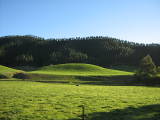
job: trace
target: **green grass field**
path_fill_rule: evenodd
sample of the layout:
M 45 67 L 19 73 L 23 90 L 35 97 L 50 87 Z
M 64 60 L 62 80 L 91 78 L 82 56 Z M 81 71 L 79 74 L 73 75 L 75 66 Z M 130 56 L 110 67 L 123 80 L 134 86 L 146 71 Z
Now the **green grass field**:
M 4 75 L 10 78 L 11 76 L 12 78 L 13 74 L 17 73 L 22 72 L 21 70 L 17 70 L 12 68 L 0 65 L 0 74 Z
M 103 68 L 99 66 L 89 64 L 75 63 L 68 63 L 70 64 L 65 64 L 53 65 L 47 66 L 40 68 L 37 70 L 30 72 L 31 73 L 45 74 L 54 75 L 66 75 L 83 76 L 105 76 L 122 75 L 131 75 L 134 73 L 132 72 L 128 72 L 124 71 L 116 70 L 111 69 Z
M 78 86 L 66 84 L 55 84 L 34 82 L 12 81 L 0 81 L 0 120 L 81 120 L 81 116 L 82 110 L 81 105 L 85 105 L 85 113 L 87 120 L 158 120 L 160 117 L 160 88 L 153 87 L 123 86 L 102 86 L 82 85 Z
M 45 66 L 40 68 L 33 71 L 28 71 L 24 72 L 31 78 L 29 79 L 14 79 L 0 79 L 0 120 L 82 120 L 82 105 L 86 106 L 85 107 L 85 120 L 159 120 L 160 116 L 160 87 L 152 87 L 138 86 L 132 76 L 133 72 L 131 68 L 127 67 L 118 69 L 117 68 L 111 69 L 103 68 L 95 65 L 85 64 L 70 64 L 66 64 Z M 12 76 L 16 73 L 23 72 L 23 71 L 10 68 L 2 66 L 0 66 L 0 70 L 1 74 L 6 74 Z M 79 84 L 79 86 L 75 85 Z

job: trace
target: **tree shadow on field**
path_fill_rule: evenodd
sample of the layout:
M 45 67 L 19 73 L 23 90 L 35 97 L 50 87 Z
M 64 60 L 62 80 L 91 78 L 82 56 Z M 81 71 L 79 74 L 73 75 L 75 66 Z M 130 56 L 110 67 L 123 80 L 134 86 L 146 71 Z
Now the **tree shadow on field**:
M 120 75 L 118 76 L 78 76 L 75 78 L 82 82 L 79 83 L 84 84 L 91 84 L 100 85 L 115 86 L 136 86 L 143 85 L 137 82 L 135 82 L 135 78 L 133 76 L 129 75 Z
M 153 104 L 155 105 L 151 105 L 143 106 L 138 108 L 130 107 L 124 109 L 120 109 L 114 110 L 110 112 L 97 112 L 91 113 L 86 115 L 85 120 L 160 120 L 160 104 Z M 72 119 L 68 119 L 71 120 L 82 120 L 79 118 L 74 118 Z
M 27 79 L 31 81 L 32 81 L 48 83 L 67 83 L 78 84 L 95 85 L 118 86 L 149 86 L 156 87 L 160 86 L 160 79 L 156 80 L 151 80 L 147 82 L 147 81 L 138 80 L 132 75 L 125 75 L 109 76 L 80 76 L 64 75 L 45 75 L 33 74 L 29 74 L 29 77 L 32 79 Z M 157 81 L 159 82 L 156 82 Z

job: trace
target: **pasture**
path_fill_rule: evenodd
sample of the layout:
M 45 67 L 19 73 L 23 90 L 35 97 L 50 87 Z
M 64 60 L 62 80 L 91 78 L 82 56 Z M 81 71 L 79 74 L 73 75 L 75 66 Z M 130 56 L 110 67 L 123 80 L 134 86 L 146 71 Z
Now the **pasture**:
M 9 78 L 10 78 L 14 75 L 13 74 L 17 73 L 22 72 L 21 70 L 17 70 L 12 68 L 0 65 L 0 75 L 4 75 Z
M 135 86 L 107 86 L 87 85 L 83 85 L 77 86 L 69 84 L 42 83 L 38 82 L 13 81 L 12 81 L 0 81 L 0 120 L 81 120 L 82 108 L 79 106 L 84 105 L 85 109 L 86 120 L 154 120 L 158 120 L 160 117 L 160 88 L 153 87 Z
M 67 64 L 63 64 L 55 65 L 45 66 L 38 69 L 34 71 L 29 72 L 32 73 L 42 74 L 55 75 L 64 75 L 81 76 L 105 76 L 122 75 L 132 75 L 133 73 L 134 72 L 130 72 L 118 70 L 109 69 L 94 65 L 90 64 L 74 63 L 69 63 Z
M 10 76 L 9 79 L 0 79 L 0 120 L 82 120 L 82 106 L 84 106 L 85 116 L 85 120 L 159 120 L 160 116 L 160 87 L 141 86 L 141 84 L 137 84 L 133 78 L 133 71 L 129 68 L 124 67 L 119 69 L 116 68 L 112 69 L 103 68 L 95 65 L 85 64 L 77 64 L 73 63 L 71 64 L 65 64 L 45 66 L 40 68 L 29 71 L 18 70 L 10 68 L 4 66 L 0 66 L 1 74 L 8 75 Z M 28 79 L 22 79 L 12 78 L 14 74 L 19 72 L 24 73 L 28 76 Z M 126 70 L 129 69 L 129 72 Z M 125 69 L 125 71 L 121 70 Z

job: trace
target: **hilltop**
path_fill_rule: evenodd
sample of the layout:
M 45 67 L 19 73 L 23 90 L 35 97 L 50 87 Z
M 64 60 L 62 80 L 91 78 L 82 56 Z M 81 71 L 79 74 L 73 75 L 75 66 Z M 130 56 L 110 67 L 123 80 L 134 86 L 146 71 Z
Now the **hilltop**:
M 109 69 L 101 67 L 96 65 L 80 63 L 67 63 L 69 64 L 65 64 L 51 65 L 42 67 L 36 70 L 31 72 L 32 73 L 46 74 L 59 75 L 73 75 L 84 76 L 88 75 L 95 76 L 104 76 L 121 75 L 129 75 L 133 74 L 132 72 L 128 72 L 117 70 Z

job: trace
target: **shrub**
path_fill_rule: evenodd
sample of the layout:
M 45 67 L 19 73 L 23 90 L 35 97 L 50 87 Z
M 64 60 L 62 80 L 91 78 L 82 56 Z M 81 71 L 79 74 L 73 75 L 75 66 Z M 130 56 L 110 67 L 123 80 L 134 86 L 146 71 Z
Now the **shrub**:
M 24 79 L 29 79 L 30 78 L 29 75 L 28 75 L 25 73 L 17 73 L 13 75 L 13 78 Z

